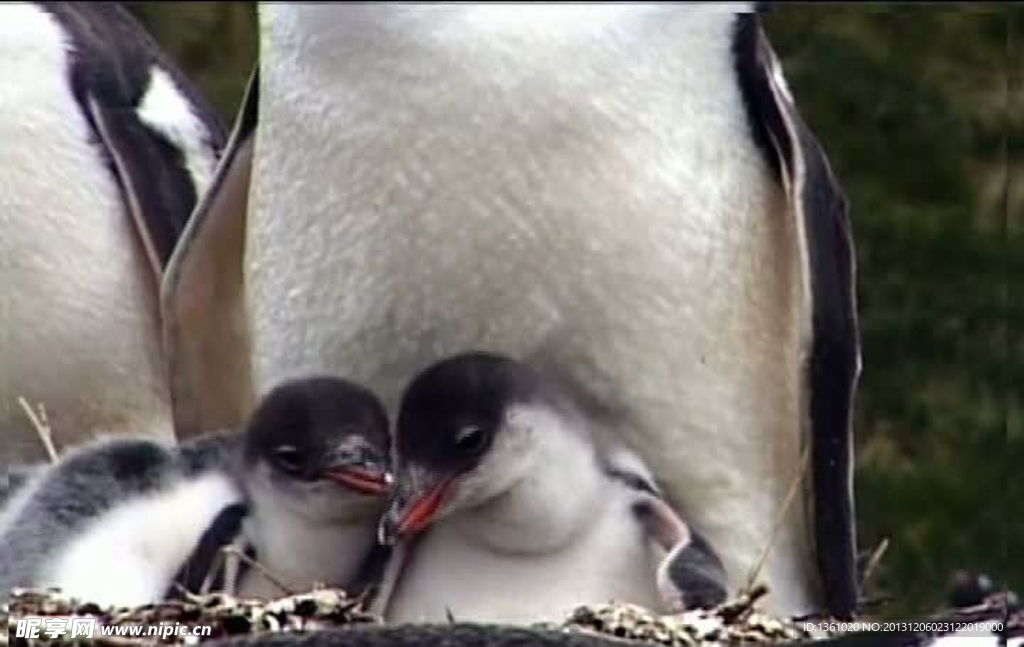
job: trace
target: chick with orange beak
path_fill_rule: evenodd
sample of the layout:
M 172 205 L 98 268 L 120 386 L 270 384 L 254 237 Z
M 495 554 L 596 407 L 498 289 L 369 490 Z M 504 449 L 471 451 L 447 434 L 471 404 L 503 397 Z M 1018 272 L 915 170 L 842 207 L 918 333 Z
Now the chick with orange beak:
M 725 597 L 724 571 L 708 545 L 691 534 L 657 490 L 647 468 L 611 431 L 613 426 L 583 411 L 564 388 L 524 363 L 500 355 L 474 352 L 448 358 L 426 369 L 411 382 L 403 395 L 395 429 L 395 483 L 378 531 L 381 544 L 401 544 L 401 558 L 392 561 L 377 608 L 389 622 L 442 622 L 449 618 L 479 622 L 523 623 L 563 620 L 577 605 L 615 600 L 666 612 L 718 603 Z M 664 585 L 667 579 L 687 583 L 688 591 L 667 590 Z
M 280 582 L 294 590 L 306 590 L 316 582 L 349 589 L 375 548 L 375 528 L 384 506 L 391 479 L 389 468 L 389 421 L 383 405 L 375 395 L 360 385 L 332 376 L 317 376 L 284 383 L 268 394 L 251 417 L 246 434 L 242 460 L 243 483 L 250 509 L 241 530 L 261 563 L 272 567 L 275 583 L 253 568 L 241 579 L 239 594 L 261 597 L 281 595 Z
M 55 464 L 19 466 L 0 514 L 0 598 L 14 588 L 57 588 L 67 595 L 105 605 L 134 607 L 210 587 L 267 599 L 283 595 L 280 584 L 294 591 L 308 590 L 317 582 L 348 590 L 363 577 L 364 567 L 378 550 L 374 541 L 376 522 L 383 510 L 389 481 L 389 435 L 387 415 L 378 399 L 363 387 L 332 376 L 320 376 L 286 381 L 267 393 L 242 429 L 211 432 L 173 446 L 143 434 L 101 437 L 65 452 Z M 220 549 L 229 543 L 241 543 L 275 580 L 268 580 L 261 569 L 222 568 Z

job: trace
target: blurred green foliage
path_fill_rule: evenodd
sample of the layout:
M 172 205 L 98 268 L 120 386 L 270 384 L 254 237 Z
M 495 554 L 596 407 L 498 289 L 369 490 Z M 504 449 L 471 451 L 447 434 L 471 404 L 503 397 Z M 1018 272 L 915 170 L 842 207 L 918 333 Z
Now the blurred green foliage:
M 952 568 L 977 567 L 1018 588 L 1024 586 L 1024 481 L 1019 477 L 1024 455 L 1020 416 L 1024 378 L 1024 301 L 1017 286 L 1024 282 L 1024 239 L 1020 235 L 1023 202 L 1024 118 L 1020 79 L 1024 62 L 1021 41 L 1024 13 L 1020 5 L 780 6 L 765 22 L 805 116 L 822 140 L 850 197 L 858 250 L 864 365 L 857 420 L 858 465 L 856 487 L 860 540 L 866 550 L 887 536 L 891 543 L 878 575 L 875 589 L 898 597 L 887 613 L 913 613 L 935 605 Z
M 254 2 L 150 2 L 123 2 L 144 25 L 150 33 L 203 91 L 223 117 L 228 128 L 232 125 L 254 61 L 258 50 L 256 6 Z
M 1024 377 L 1024 295 L 1018 287 L 1024 279 L 1024 182 L 1019 181 L 1024 170 L 1024 6 L 999 4 L 883 5 L 812 5 L 779 3 L 764 22 L 802 110 L 828 151 L 850 198 L 858 249 L 864 364 L 857 414 L 857 507 L 861 548 L 868 551 L 886 537 L 891 544 L 867 592 L 896 598 L 881 612 L 890 616 L 926 612 L 939 604 L 950 572 L 957 567 L 979 568 L 1024 593 L 1024 433 L 1021 418 Z M 230 124 L 257 50 L 255 8 L 252 2 L 134 2 L 126 3 L 209 96 Z

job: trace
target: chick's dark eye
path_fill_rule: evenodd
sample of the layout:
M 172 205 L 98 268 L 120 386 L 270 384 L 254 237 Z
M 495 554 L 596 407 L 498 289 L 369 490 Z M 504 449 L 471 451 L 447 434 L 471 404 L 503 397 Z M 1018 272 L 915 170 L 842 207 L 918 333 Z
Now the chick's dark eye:
M 468 425 L 459 429 L 455 436 L 455 445 L 462 453 L 473 453 L 480 450 L 485 440 L 485 432 L 481 427 L 474 425 Z
M 280 469 L 291 474 L 297 473 L 301 471 L 301 458 L 298 449 L 293 446 L 287 445 L 283 445 L 274 448 L 271 452 L 271 457 L 274 464 Z

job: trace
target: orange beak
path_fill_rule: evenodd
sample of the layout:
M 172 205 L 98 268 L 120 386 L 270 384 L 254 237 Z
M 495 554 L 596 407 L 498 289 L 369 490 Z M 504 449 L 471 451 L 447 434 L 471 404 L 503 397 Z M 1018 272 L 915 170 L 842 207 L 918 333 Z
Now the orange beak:
M 448 477 L 438 480 L 428 481 L 420 487 L 411 486 L 407 483 L 399 485 L 393 493 L 387 510 L 381 520 L 379 531 L 379 539 L 382 544 L 392 544 L 399 537 L 421 532 L 433 522 L 438 512 L 447 500 L 454 478 Z
M 370 496 L 379 496 L 387 493 L 390 488 L 391 476 L 387 468 L 383 465 L 371 460 L 364 460 L 356 463 L 339 463 L 326 469 L 323 474 L 327 478 L 337 482 L 358 493 Z

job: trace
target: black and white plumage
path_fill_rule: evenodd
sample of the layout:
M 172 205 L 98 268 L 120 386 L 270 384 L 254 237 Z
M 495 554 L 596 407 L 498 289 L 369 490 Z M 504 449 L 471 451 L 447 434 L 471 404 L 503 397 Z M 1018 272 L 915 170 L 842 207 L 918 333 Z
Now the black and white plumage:
M 617 600 L 668 612 L 721 603 L 725 597 L 725 573 L 707 544 L 692 540 L 689 531 L 658 494 L 644 465 L 607 430 L 533 368 L 495 353 L 467 353 L 438 362 L 413 379 L 403 397 L 395 431 L 395 482 L 389 506 L 380 524 L 383 543 L 414 536 L 401 558 L 396 559 L 377 605 L 391 622 L 442 622 L 450 612 L 457 620 L 524 624 L 563 620 L 579 605 Z M 667 565 L 658 569 L 668 550 Z
M 634 505 L 634 511 L 645 527 L 648 535 L 655 539 L 668 553 L 658 568 L 656 578 L 662 602 L 669 613 L 677 613 L 696 608 L 709 608 L 723 603 L 727 596 L 726 584 L 728 579 L 720 558 L 706 539 L 689 528 L 665 500 L 663 494 L 644 487 L 651 495 Z
M 238 584 L 237 593 L 247 596 L 266 597 L 281 596 L 280 583 L 294 591 L 309 590 L 316 582 L 349 589 L 360 576 L 365 562 L 374 550 L 377 520 L 382 512 L 390 480 L 389 463 L 390 441 L 387 415 L 381 403 L 370 392 L 354 384 L 334 378 L 296 379 L 270 393 L 260 404 L 247 431 L 242 467 L 243 483 L 250 509 L 241 529 L 244 539 L 252 548 L 256 559 L 272 573 L 276 583 L 265 578 L 261 572 L 250 569 Z
M 244 433 L 208 433 L 174 448 L 146 437 L 111 436 L 74 449 L 53 466 L 45 467 L 18 488 L 0 513 L 0 592 L 16 587 L 54 586 L 73 596 L 103 604 L 138 605 L 155 602 L 175 592 L 175 582 L 190 590 L 216 574 L 217 550 L 236 539 L 253 549 L 258 560 L 281 581 L 296 587 L 311 587 L 315 580 L 340 587 L 355 579 L 371 546 L 387 480 L 388 423 L 380 403 L 364 389 L 337 378 L 319 377 L 291 381 L 272 390 L 261 400 Z M 251 569 L 230 582 L 244 594 L 256 597 L 281 594 L 280 590 L 267 591 L 260 573 Z
M 303 371 L 343 371 L 376 390 L 393 409 L 409 374 L 447 355 L 478 347 L 541 361 L 567 374 L 618 413 L 622 429 L 692 525 L 719 551 L 733 591 L 744 585 L 771 541 L 760 576 L 771 590 L 766 609 L 777 614 L 853 614 L 857 597 L 852 480 L 852 408 L 860 366 L 853 245 L 845 199 L 821 146 L 802 119 L 757 15 L 746 5 L 531 6 L 270 4 L 260 6 L 261 61 L 214 191 L 197 214 L 172 262 L 162 296 L 175 334 L 176 415 L 198 429 L 205 416 L 227 415 L 217 384 L 247 385 L 250 392 Z M 213 276 L 234 276 L 218 291 L 231 299 L 204 298 L 201 287 Z M 792 484 L 803 473 L 801 496 L 791 499 Z
M 161 274 L 194 206 L 209 185 L 226 136 L 218 115 L 130 14 L 117 3 L 13 2 L 0 5 L 0 182 L 5 187 L 0 202 L 0 327 L 5 332 L 0 352 L 0 462 L 44 460 L 43 449 L 17 402 L 18 397 L 46 405 L 56 445 L 77 444 L 94 434 L 142 429 L 155 437 L 172 438 L 171 415 L 158 312 L 158 288 Z
M 229 462 L 233 439 L 228 435 L 213 435 L 177 449 L 152 438 L 133 438 L 119 435 L 91 441 L 68 452 L 59 462 L 38 472 L 15 493 L 0 514 L 0 594 L 5 596 L 15 587 L 56 587 L 72 596 L 102 604 L 144 604 L 160 600 L 195 547 L 199 537 L 223 508 L 242 500 Z

